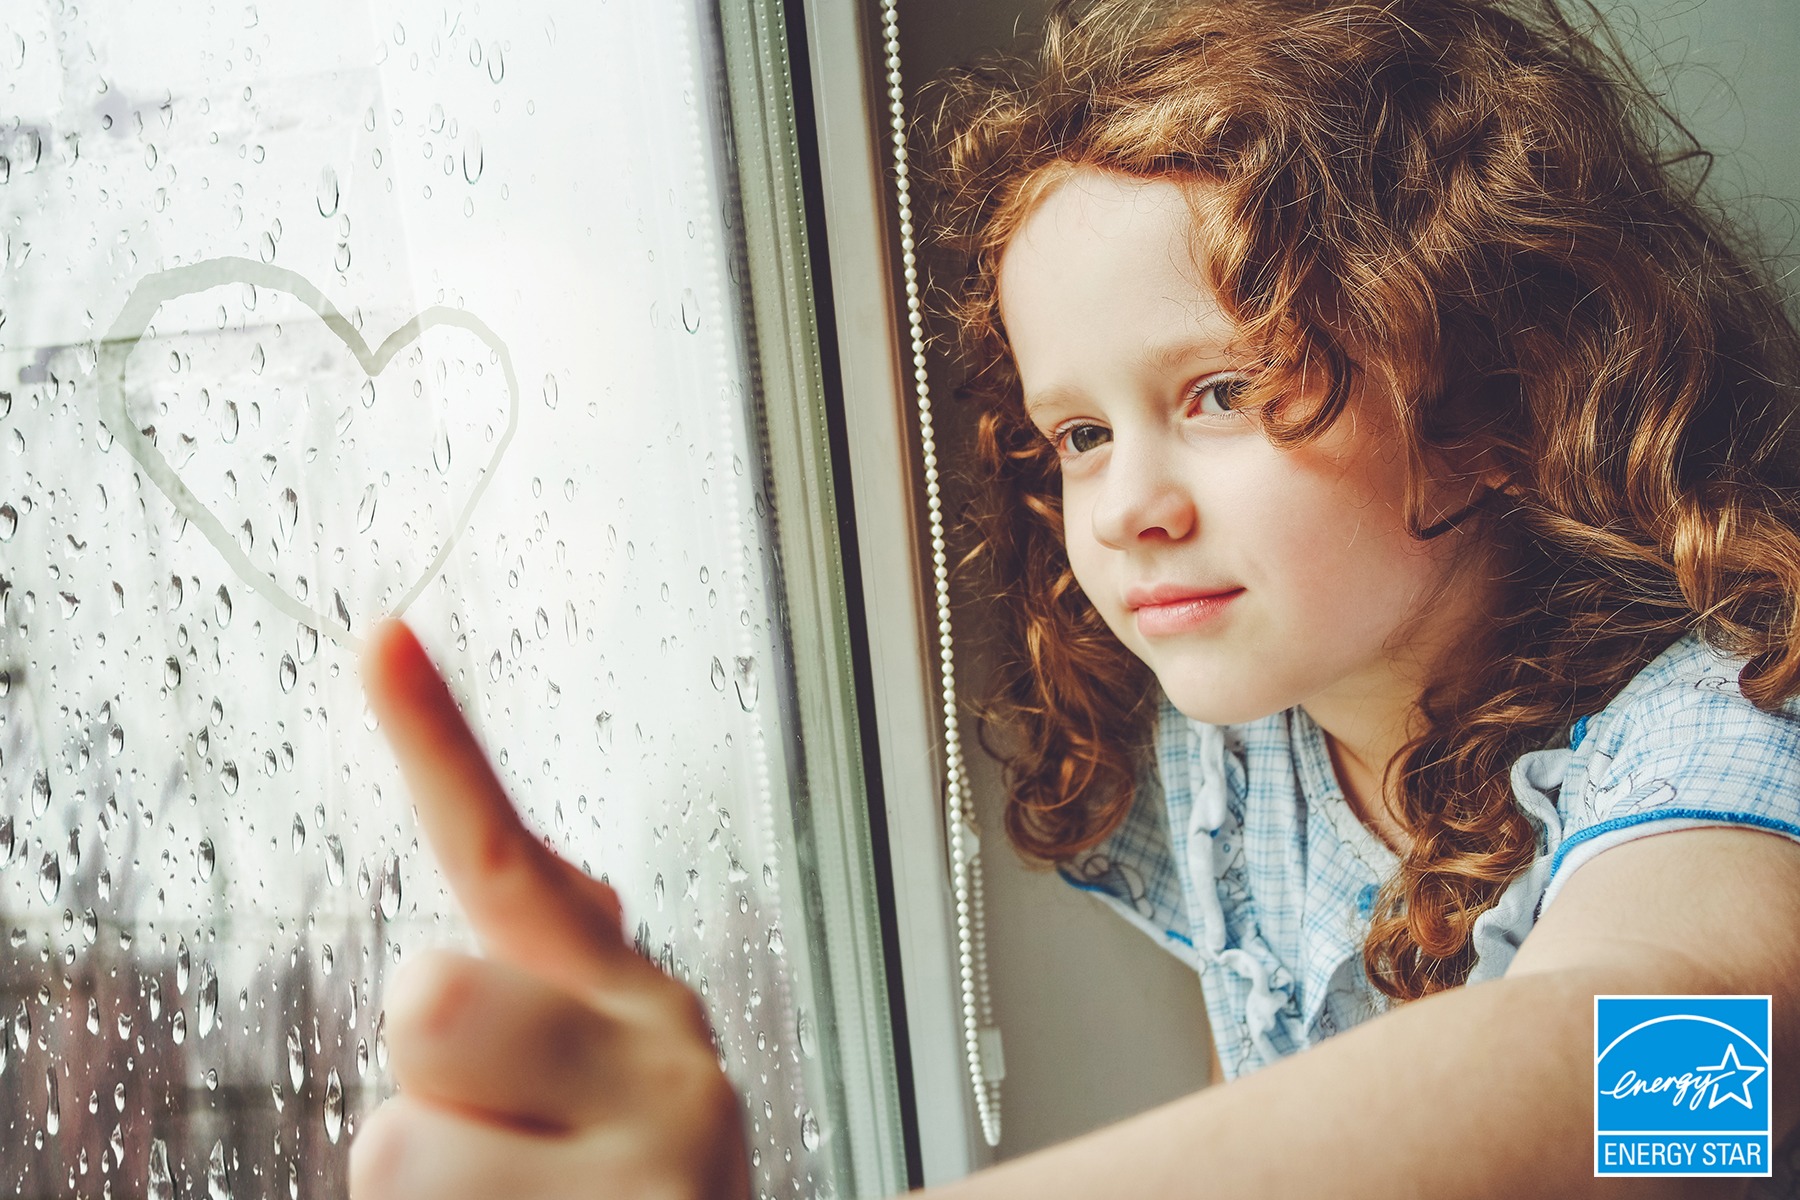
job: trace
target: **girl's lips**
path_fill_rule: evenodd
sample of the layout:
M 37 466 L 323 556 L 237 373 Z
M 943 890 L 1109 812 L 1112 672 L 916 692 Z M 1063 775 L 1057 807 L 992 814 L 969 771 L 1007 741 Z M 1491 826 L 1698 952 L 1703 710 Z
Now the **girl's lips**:
M 1239 588 L 1231 591 L 1204 596 L 1196 596 L 1158 604 L 1146 604 L 1134 609 L 1139 634 L 1150 637 L 1186 632 L 1200 627 L 1221 613 L 1245 589 Z

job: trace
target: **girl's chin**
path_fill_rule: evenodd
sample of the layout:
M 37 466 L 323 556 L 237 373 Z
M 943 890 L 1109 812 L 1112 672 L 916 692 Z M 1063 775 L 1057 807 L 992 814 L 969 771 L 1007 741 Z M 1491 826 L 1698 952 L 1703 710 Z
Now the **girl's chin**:
M 1191 677 L 1177 683 L 1159 677 L 1164 692 L 1176 709 L 1191 720 L 1213 725 L 1234 725 L 1252 722 L 1282 711 L 1292 706 L 1274 698 L 1257 695 L 1254 688 L 1222 680 L 1211 686 L 1196 683 Z

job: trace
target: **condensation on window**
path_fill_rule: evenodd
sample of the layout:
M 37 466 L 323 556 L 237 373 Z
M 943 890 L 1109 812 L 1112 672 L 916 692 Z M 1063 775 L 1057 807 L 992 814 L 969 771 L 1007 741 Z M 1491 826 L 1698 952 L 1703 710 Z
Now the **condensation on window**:
M 706 998 L 722 1058 L 745 1100 L 758 1190 L 768 1195 L 829 1194 L 832 1114 L 818 1105 L 816 1003 L 796 986 L 808 949 L 791 874 L 792 715 L 729 167 L 711 25 L 689 4 L 133 3 L 17 0 L 0 9 L 0 1023 L 0 1187 L 23 1196 L 341 1196 L 356 1125 L 391 1090 L 383 1029 L 383 986 L 394 966 L 427 945 L 469 945 L 360 690 L 354 651 L 376 617 L 402 610 L 435 652 L 530 823 L 566 855 L 620 887 L 640 946 Z

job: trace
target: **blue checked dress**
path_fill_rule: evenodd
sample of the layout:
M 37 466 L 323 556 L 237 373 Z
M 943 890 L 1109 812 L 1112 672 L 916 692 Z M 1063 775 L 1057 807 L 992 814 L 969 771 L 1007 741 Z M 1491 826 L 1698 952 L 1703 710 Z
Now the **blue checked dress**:
M 1067 882 L 1093 893 L 1199 972 L 1213 1037 L 1227 1079 L 1234 1079 L 1387 1010 L 1387 999 L 1370 985 L 1361 963 L 1361 946 L 1378 886 L 1398 867 L 1398 857 L 1351 813 L 1335 775 L 1322 732 L 1299 707 L 1245 724 L 1217 726 L 1189 720 L 1163 699 L 1155 733 L 1156 775 L 1145 779 L 1127 819 L 1105 842 L 1060 870 Z M 1602 711 L 1575 722 L 1567 744 L 1525 753 L 1514 763 L 1510 782 L 1517 802 L 1539 831 L 1537 859 L 1475 923 L 1473 983 L 1500 977 L 1537 919 L 1578 867 L 1606 849 L 1648 834 L 1709 825 L 1746 825 L 1800 839 L 1800 700 L 1771 715 L 1754 708 L 1736 686 L 1741 662 L 1724 658 L 1690 632 L 1649 663 Z M 1752 1194 L 1795 1196 L 1791 1163 L 1777 1163 L 1778 1188 Z

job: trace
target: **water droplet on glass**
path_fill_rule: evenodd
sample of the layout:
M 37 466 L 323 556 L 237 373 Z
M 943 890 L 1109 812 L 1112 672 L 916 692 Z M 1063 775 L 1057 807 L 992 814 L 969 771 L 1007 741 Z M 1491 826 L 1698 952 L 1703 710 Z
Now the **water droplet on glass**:
M 812 1111 L 808 1109 L 803 1112 L 801 1126 L 801 1142 L 808 1151 L 815 1151 L 819 1148 L 821 1141 L 821 1134 L 818 1122 Z
M 241 525 L 237 539 L 240 550 L 247 556 L 253 549 L 255 541 L 254 531 L 251 523 L 247 518 Z
M 68 592 L 60 592 L 59 597 L 62 607 L 62 614 L 65 619 L 71 618 L 78 612 L 80 605 L 79 598 Z
M 612 714 L 608 712 L 601 712 L 595 717 L 597 740 L 600 749 L 608 752 L 612 749 L 613 743 Z
M 233 1200 L 231 1185 L 226 1165 L 222 1141 L 217 1139 L 209 1155 L 207 1173 L 208 1200 Z
M 490 42 L 486 52 L 487 70 L 490 80 L 497 84 L 502 80 L 504 73 L 503 49 L 498 42 Z
M 16 531 L 18 522 L 18 515 L 14 506 L 9 503 L 0 505 L 0 541 L 8 541 L 13 537 Z
M 375 518 L 377 507 L 376 488 L 374 484 L 368 484 L 365 489 L 359 502 L 356 519 L 358 532 L 365 533 L 370 529 Z
M 726 682 L 726 674 L 725 669 L 719 657 L 715 656 L 711 660 L 710 675 L 711 683 L 715 690 L 723 692 Z
M 34 817 L 41 817 L 48 809 L 51 796 L 51 791 L 47 770 L 39 770 L 34 773 L 31 792 L 32 800 L 32 812 Z
M 379 1069 L 387 1068 L 389 1054 L 385 1034 L 385 1012 L 380 1012 L 377 1016 L 375 1026 L 375 1047 L 374 1051 L 376 1064 Z
M 185 1010 L 178 1010 L 173 1013 L 171 1025 L 171 1034 L 173 1042 L 177 1045 L 185 1043 L 187 1023 Z
M 178 940 L 178 946 L 176 958 L 176 984 L 178 993 L 185 995 L 191 974 L 191 956 L 184 937 Z
M 302 1038 L 299 1026 L 290 1026 L 286 1039 L 287 1061 L 290 1080 L 296 1092 L 300 1089 L 304 1080 L 304 1058 Z
M 115 756 L 122 752 L 124 745 L 124 736 L 122 728 L 116 724 L 108 730 L 108 750 L 110 755 Z
M 559 386 L 554 374 L 545 374 L 542 391 L 544 402 L 548 408 L 556 409 L 559 399 Z
M 210 880 L 215 868 L 216 856 L 214 844 L 210 838 L 204 838 L 199 843 L 196 854 L 199 877 L 203 881 Z
M 309 663 L 316 653 L 319 645 L 319 636 L 316 630 L 309 626 L 301 626 L 297 636 L 297 654 L 298 662 L 302 664 Z
M 342 1128 L 344 1113 L 343 1089 L 337 1068 L 333 1067 L 328 1076 L 324 1100 L 324 1125 L 329 1140 L 333 1145 L 338 1142 Z
M 796 1017 L 796 1039 L 803 1055 L 808 1058 L 816 1057 L 817 1041 L 815 1024 L 809 1012 L 803 1007 L 798 1007 Z
M 382 886 L 378 901 L 379 910 L 383 918 L 392 921 L 398 913 L 402 899 L 402 884 L 398 856 L 391 854 L 382 876 Z
M 734 681 L 739 702 L 742 709 L 747 712 L 753 711 L 759 697 L 759 682 L 755 658 L 751 656 L 735 656 Z
M 466 136 L 461 151 L 461 165 L 465 181 L 473 185 L 481 177 L 484 167 L 484 151 L 478 134 L 471 129 Z
M 181 680 L 181 669 L 178 660 L 171 656 L 165 660 L 165 685 L 170 688 L 177 687 Z
M 227 761 L 221 771 L 221 784 L 226 795 L 235 795 L 238 790 L 240 781 L 239 773 L 235 762 Z
M 519 630 L 515 627 L 511 632 L 509 643 L 511 655 L 514 659 L 518 658 L 522 652 L 522 636 Z
M 283 654 L 279 664 L 278 672 L 280 688 L 283 693 L 291 692 L 297 680 L 297 667 L 291 655 Z
M 59 1085 L 54 1066 L 46 1071 L 47 1105 L 45 1119 L 45 1131 L 52 1136 L 58 1135 L 60 1127 L 60 1108 Z
M 347 631 L 351 628 L 351 619 L 344 601 L 340 593 L 334 588 L 333 595 L 334 605 L 333 614 L 336 621 Z
M 153 1138 L 149 1155 L 147 1193 L 148 1200 L 173 1200 L 174 1189 L 168 1166 L 166 1144 L 161 1138 Z
M 338 178 L 333 168 L 327 167 L 321 171 L 317 191 L 317 210 L 322 217 L 332 217 L 337 211 L 340 200 L 340 191 Z
M 228 627 L 233 615 L 233 604 L 229 593 L 226 587 L 222 585 L 218 589 L 215 596 L 215 618 L 220 628 Z
M 2 816 L 0 820 L 0 867 L 7 865 L 11 860 L 15 846 L 15 840 L 14 819 L 10 816 Z
M 54 852 L 47 852 L 43 858 L 39 874 L 39 890 L 46 903 L 53 903 L 60 891 L 62 879 L 60 860 Z
M 336 247 L 333 263 L 336 270 L 340 273 L 347 272 L 352 262 L 352 252 L 348 242 L 339 242 Z
M 218 1000 L 218 983 L 216 974 L 211 964 L 206 962 L 202 967 L 196 1002 L 197 1035 L 203 1039 L 208 1036 L 215 1024 Z
M 450 466 L 451 460 L 451 448 L 447 432 L 440 431 L 434 440 L 433 449 L 433 464 L 439 474 L 446 474 Z
M 785 951 L 784 939 L 778 926 L 771 926 L 766 936 L 766 946 L 769 952 L 778 957 L 784 955 Z
M 700 322 L 700 311 L 697 298 L 692 289 L 684 289 L 680 299 L 680 305 L 681 317 L 684 329 L 691 334 L 696 333 Z
M 283 490 L 277 506 L 278 529 L 284 544 L 290 541 L 297 523 L 297 512 L 298 498 L 294 489 L 288 488 Z
M 365 379 L 361 385 L 360 393 L 364 408 L 371 408 L 376 401 L 376 386 L 373 379 Z
M 298 853 L 303 849 L 307 838 L 306 826 L 297 812 L 294 817 L 291 829 L 291 848 L 293 852 Z
M 334 886 L 341 885 L 345 877 L 345 851 L 338 835 L 333 834 L 326 837 L 328 881 Z
M 498 681 L 501 675 L 503 667 L 503 661 L 500 651 L 496 650 L 491 655 L 488 666 L 488 671 L 491 681 Z

